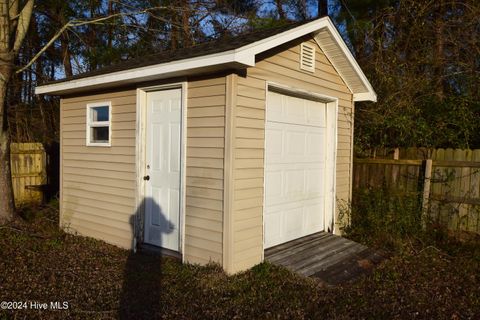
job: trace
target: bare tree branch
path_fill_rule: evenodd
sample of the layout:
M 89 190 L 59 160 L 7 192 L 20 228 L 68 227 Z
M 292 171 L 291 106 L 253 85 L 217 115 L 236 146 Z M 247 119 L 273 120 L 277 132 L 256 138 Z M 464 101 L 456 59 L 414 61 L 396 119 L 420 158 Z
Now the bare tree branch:
M 129 16 L 150 13 L 155 10 L 168 8 L 166 7 L 154 7 L 134 12 L 118 13 L 107 16 L 86 20 L 72 20 L 66 23 L 37 53 L 26 65 L 16 71 L 16 73 L 20 73 L 24 71 L 30 67 L 49 47 L 53 45 L 58 38 L 68 29 L 82 26 L 92 24 L 104 24 L 105 21 L 118 17 Z M 160 19 L 160 17 L 156 17 L 154 18 Z M 33 4 L 33 0 L 31 0 Z
M 20 13 L 20 15 L 18 19 L 18 25 L 16 30 L 15 43 L 14 41 L 13 51 L 16 52 L 19 50 L 27 33 L 28 28 L 32 14 L 34 5 L 34 0 L 28 0 L 24 7 Z
M 18 18 L 19 14 L 18 13 L 19 4 L 18 1 L 20 0 L 10 0 L 9 3 L 9 14 L 10 20 L 14 20 Z

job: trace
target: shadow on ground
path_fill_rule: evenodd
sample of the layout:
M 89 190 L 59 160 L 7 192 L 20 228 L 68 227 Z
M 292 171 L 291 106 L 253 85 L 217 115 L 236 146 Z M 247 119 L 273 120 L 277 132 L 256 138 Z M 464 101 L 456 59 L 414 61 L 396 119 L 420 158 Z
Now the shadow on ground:
M 132 251 L 128 257 L 125 265 L 124 278 L 120 300 L 118 319 L 150 319 L 161 318 L 165 310 L 161 302 L 165 300 L 161 298 L 165 293 L 162 278 L 162 261 L 164 258 L 159 253 L 143 250 L 136 253 Z M 135 221 L 144 221 L 138 217 L 143 214 L 143 209 L 149 200 L 152 207 L 150 212 L 157 215 L 159 234 L 156 235 L 160 237 L 159 244 L 161 246 L 163 237 L 170 232 L 170 223 L 166 218 L 158 204 L 150 199 L 144 199 L 142 204 L 134 215 L 131 216 L 130 223 L 132 230 L 135 230 Z

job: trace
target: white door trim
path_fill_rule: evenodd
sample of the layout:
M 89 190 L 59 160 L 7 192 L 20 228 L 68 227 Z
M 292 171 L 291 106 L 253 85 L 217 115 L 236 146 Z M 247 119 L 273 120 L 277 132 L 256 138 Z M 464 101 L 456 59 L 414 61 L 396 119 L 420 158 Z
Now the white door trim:
M 187 81 L 163 85 L 143 87 L 136 90 L 137 95 L 136 110 L 136 199 L 136 210 L 140 212 L 145 212 L 142 204 L 145 194 L 145 183 L 143 179 L 145 175 L 146 149 L 146 101 L 148 92 L 172 89 L 180 89 L 182 98 L 181 109 L 181 150 L 180 163 L 181 169 L 180 180 L 180 226 L 179 245 L 178 252 L 182 254 L 182 261 L 184 258 L 183 251 L 184 253 L 185 219 L 185 198 L 186 166 L 186 125 L 187 87 Z M 138 226 L 135 225 L 133 229 L 138 230 Z M 136 240 L 134 234 L 134 245 Z M 145 231 L 144 224 L 142 227 Z
M 338 116 L 339 106 L 337 97 L 330 96 L 274 82 L 266 81 L 265 100 L 265 113 L 268 102 L 268 90 L 291 95 L 297 96 L 304 99 L 313 100 L 325 103 L 327 106 L 327 134 L 327 156 L 326 165 L 331 166 L 333 171 L 332 175 L 328 175 L 332 180 L 327 182 L 331 186 L 330 191 L 330 201 L 326 201 L 325 212 L 331 211 L 331 215 L 324 214 L 325 219 L 324 224 L 326 230 L 330 229 L 330 232 L 337 233 L 335 229 L 336 219 L 336 164 L 337 146 Z M 265 202 L 265 173 L 264 176 L 263 186 L 264 190 L 263 209 L 262 220 L 262 244 L 265 251 Z M 264 157 L 264 162 L 263 166 L 265 171 L 266 163 L 266 157 Z M 265 124 L 267 120 L 265 116 Z M 266 140 L 264 136 L 264 140 L 266 144 Z

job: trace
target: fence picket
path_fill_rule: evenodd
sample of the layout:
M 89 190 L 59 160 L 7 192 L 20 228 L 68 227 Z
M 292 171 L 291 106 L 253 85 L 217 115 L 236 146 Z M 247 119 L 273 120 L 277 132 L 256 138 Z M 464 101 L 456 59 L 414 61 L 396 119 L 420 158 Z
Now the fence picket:
M 14 193 L 15 203 L 18 206 L 24 203 L 41 203 L 43 196 L 41 186 L 47 182 L 46 167 L 46 154 L 42 144 L 40 143 L 11 143 L 11 158 L 12 184 Z
M 457 230 L 473 232 L 480 234 L 480 150 L 441 149 L 410 148 L 396 150 L 393 154 L 387 150 L 381 150 L 376 154 L 385 155 L 374 159 L 354 159 L 354 191 L 366 187 L 380 187 L 384 185 L 396 192 L 411 193 L 415 192 L 421 196 L 426 197 L 425 191 L 418 188 L 425 187 L 424 181 L 426 172 L 422 168 L 422 160 L 431 157 L 432 161 L 432 169 L 429 196 L 429 208 L 431 217 L 453 230 Z M 392 159 L 396 153 L 400 159 L 398 160 Z

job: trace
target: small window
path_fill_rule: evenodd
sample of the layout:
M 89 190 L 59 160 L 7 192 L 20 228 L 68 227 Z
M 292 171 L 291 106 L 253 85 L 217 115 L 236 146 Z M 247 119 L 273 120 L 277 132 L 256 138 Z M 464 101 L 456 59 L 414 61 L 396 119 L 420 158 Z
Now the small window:
M 111 146 L 111 102 L 103 102 L 101 103 L 95 103 L 87 105 L 87 131 L 86 135 L 87 139 L 87 146 Z
M 312 72 L 315 72 L 315 47 L 306 43 L 302 43 L 301 45 L 300 64 L 300 69 Z

